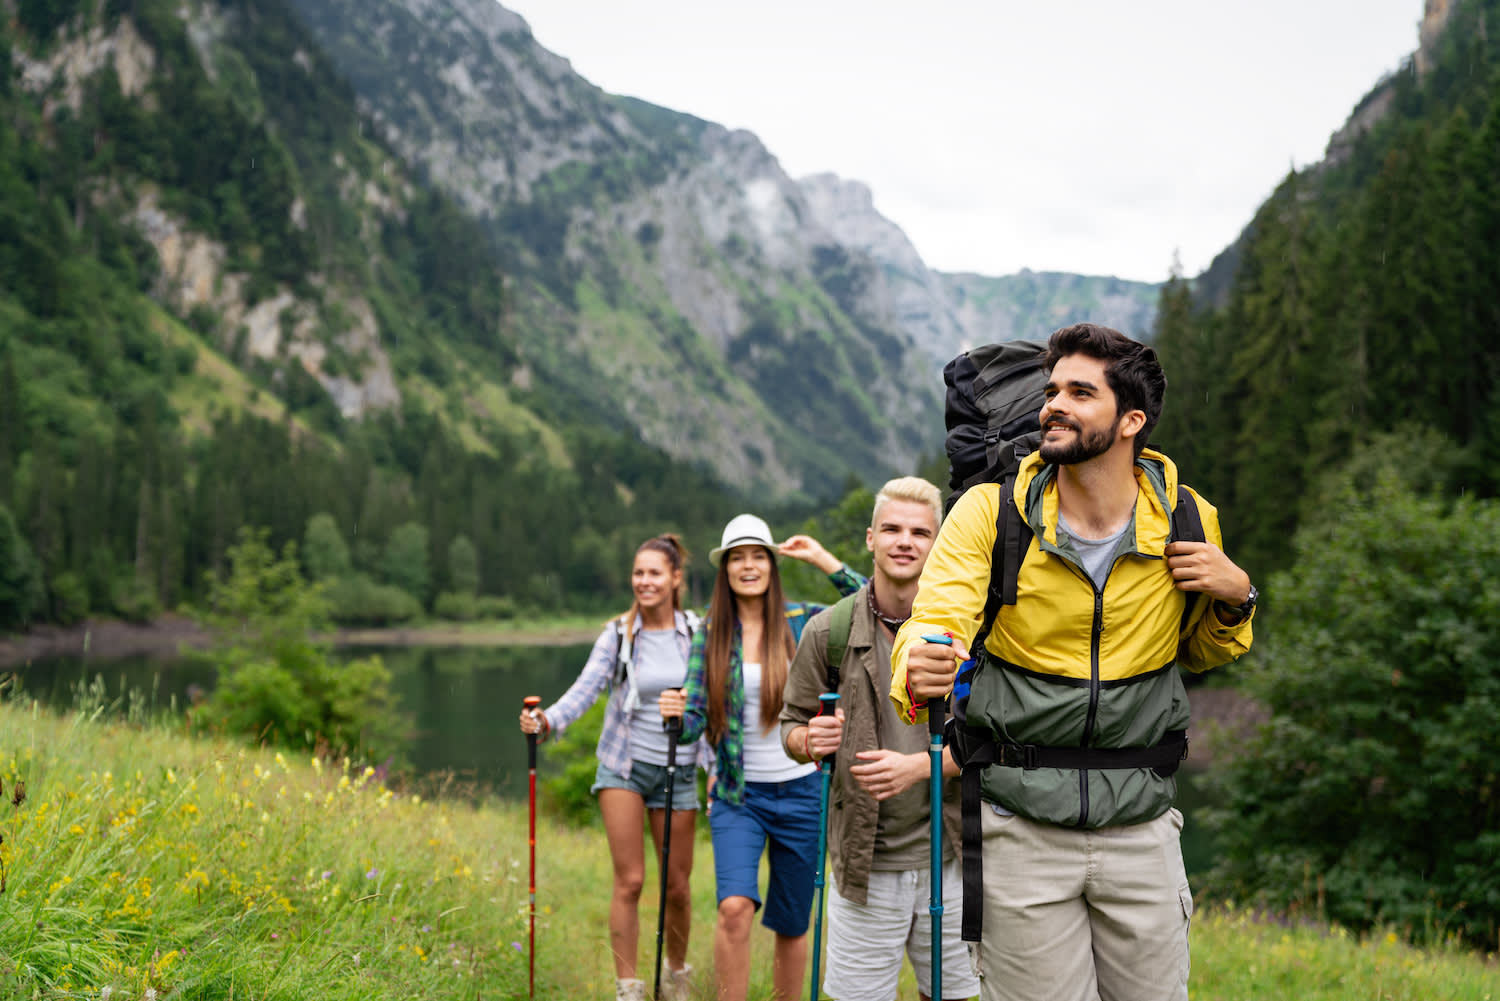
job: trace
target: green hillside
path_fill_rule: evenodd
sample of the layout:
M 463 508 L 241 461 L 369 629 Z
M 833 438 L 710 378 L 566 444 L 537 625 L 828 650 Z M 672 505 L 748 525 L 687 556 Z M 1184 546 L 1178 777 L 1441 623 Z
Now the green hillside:
M 1493 251 L 1500 234 L 1500 41 L 1481 28 L 1500 13 L 1494 0 L 1458 2 L 1426 73 L 1420 77 L 1411 63 L 1379 88 L 1390 109 L 1338 162 L 1290 174 L 1249 225 L 1232 286 L 1222 306 L 1200 305 L 1188 283 L 1178 279 L 1163 291 L 1157 337 L 1173 388 L 1157 437 L 1210 498 L 1237 514 L 1234 544 L 1255 571 L 1286 566 L 1290 533 L 1311 512 L 1303 502 L 1312 483 L 1381 431 L 1432 428 L 1447 441 L 1426 475 L 1441 493 L 1493 496 L 1500 485 L 1500 313 L 1500 266 Z
M 599 422 L 602 415 L 518 363 L 515 323 L 491 235 L 376 142 L 349 89 L 278 0 L 110 3 L 20 3 L 0 27 L 0 508 L 0 546 L 13 570 L 0 585 L 0 617 L 6 625 L 103 613 L 142 617 L 191 597 L 242 525 L 269 525 L 275 541 L 300 540 L 312 514 L 331 513 L 351 553 L 349 572 L 382 580 L 392 530 L 409 522 L 426 528 L 432 587 L 421 602 L 453 587 L 447 554 L 460 535 L 478 548 L 480 594 L 527 604 L 590 601 L 617 590 L 618 571 L 641 536 L 673 527 L 705 540 L 739 504 L 706 476 Z

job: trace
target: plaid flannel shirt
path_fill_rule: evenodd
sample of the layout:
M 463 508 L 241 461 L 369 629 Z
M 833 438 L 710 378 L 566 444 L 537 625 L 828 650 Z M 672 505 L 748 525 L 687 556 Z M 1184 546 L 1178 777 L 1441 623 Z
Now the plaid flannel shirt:
M 615 679 L 619 655 L 620 636 L 619 619 L 614 619 L 607 625 L 596 640 L 586 663 L 578 678 L 562 696 L 544 711 L 550 730 L 560 735 L 589 709 L 607 688 L 610 692 L 596 753 L 598 759 L 605 767 L 626 778 L 630 775 L 631 716 L 626 706 L 630 686 Z M 685 658 L 688 654 L 692 636 L 685 613 L 678 611 L 675 616 L 678 645 Z M 695 763 L 706 771 L 711 771 L 715 756 L 707 741 L 697 741 L 694 751 Z M 642 624 L 638 614 L 634 628 L 639 631 Z
M 728 673 L 725 733 L 714 751 L 716 759 L 713 795 L 727 802 L 739 804 L 743 801 L 744 789 L 743 745 L 744 735 L 743 717 L 745 701 L 740 630 L 737 622 Z M 693 636 L 684 687 L 685 703 L 681 741 L 685 743 L 703 738 L 707 723 L 707 692 L 705 666 L 705 644 L 708 621 L 705 617 L 703 626 Z M 795 639 L 799 640 L 807 621 L 826 606 L 814 603 L 786 602 L 786 615 Z M 852 594 L 866 583 L 865 578 L 845 565 L 828 576 L 841 595 Z

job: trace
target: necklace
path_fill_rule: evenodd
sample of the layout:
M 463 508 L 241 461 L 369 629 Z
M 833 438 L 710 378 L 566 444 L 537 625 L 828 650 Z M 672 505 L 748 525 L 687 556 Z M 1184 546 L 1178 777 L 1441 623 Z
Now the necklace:
M 909 616 L 893 617 L 883 613 L 877 604 L 873 580 L 867 591 L 867 596 L 869 607 L 876 618 L 894 632 L 898 631 L 903 624 L 908 620 Z

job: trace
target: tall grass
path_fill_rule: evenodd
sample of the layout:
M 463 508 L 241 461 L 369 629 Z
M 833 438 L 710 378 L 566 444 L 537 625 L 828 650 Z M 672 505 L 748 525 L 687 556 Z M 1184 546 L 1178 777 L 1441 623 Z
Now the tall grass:
M 374 772 L 210 740 L 193 740 L 164 723 L 110 721 L 99 707 L 58 716 L 14 700 L 0 707 L 0 863 L 0 997 L 229 999 L 516 998 L 527 996 L 528 861 L 526 805 L 438 797 L 385 787 Z M 1455 950 L 1417 951 L 1393 940 L 1358 941 L 1333 929 L 1283 927 L 1228 910 L 1194 919 L 1194 998 L 1227 1001 L 1271 998 L 1500 1001 L 1500 973 L 1493 962 Z M 614 994 L 606 923 L 611 871 L 602 832 L 558 825 L 542 814 L 537 854 L 536 997 L 607 998 Z M 700 830 L 694 883 L 694 933 L 688 959 L 699 969 L 703 997 L 709 997 L 714 897 L 711 848 Z M 649 983 L 654 952 L 656 886 L 648 880 L 641 912 L 640 969 Z M 751 995 L 765 998 L 770 989 L 770 936 L 756 928 Z M 522 739 L 502 720 L 496 740 Z M 908 970 L 901 997 L 916 997 Z

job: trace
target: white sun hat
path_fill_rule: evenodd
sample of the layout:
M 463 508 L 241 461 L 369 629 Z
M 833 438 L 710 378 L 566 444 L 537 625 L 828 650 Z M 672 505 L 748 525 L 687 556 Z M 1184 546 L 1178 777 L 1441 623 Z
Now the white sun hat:
M 763 519 L 751 514 L 740 514 L 731 519 L 724 528 L 720 546 L 710 550 L 708 557 L 711 564 L 717 566 L 722 554 L 738 546 L 753 544 L 765 547 L 775 556 L 778 545 L 773 541 L 769 527 Z

